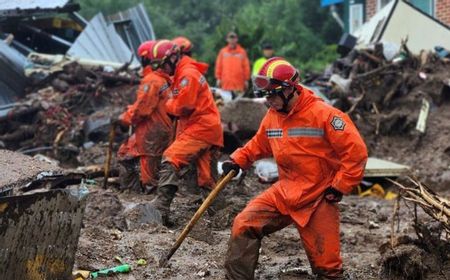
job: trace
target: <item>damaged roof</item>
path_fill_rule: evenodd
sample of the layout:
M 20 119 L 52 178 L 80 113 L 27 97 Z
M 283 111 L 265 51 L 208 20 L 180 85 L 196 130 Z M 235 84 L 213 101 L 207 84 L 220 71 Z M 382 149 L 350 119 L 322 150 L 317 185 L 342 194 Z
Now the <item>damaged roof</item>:
M 122 11 L 114 15 L 108 16 L 108 20 L 113 23 L 118 33 L 131 49 L 137 54 L 137 49 L 142 42 L 149 40 L 154 40 L 155 38 L 153 27 L 143 4 L 141 3 L 136 6 L 124 11 Z
M 72 3 L 72 0 L 14 0 L 16 1 L 8 0 L 0 0 L 0 16 L 7 17 L 24 16 L 37 13 L 47 13 L 53 11 L 61 12 L 64 11 L 75 11 L 79 10 L 80 6 L 76 3 Z
M 0 40 L 0 105 L 12 103 L 12 102 L 23 94 L 24 87 L 28 84 L 27 79 L 24 74 L 24 69 L 28 63 L 27 59 L 19 52 L 7 44 L 2 40 Z
M 67 52 L 68 55 L 79 58 L 91 59 L 122 63 L 128 62 L 132 59 L 132 65 L 139 65 L 139 63 L 134 55 L 116 31 L 113 24 L 107 24 L 107 23 L 102 13 L 99 13 L 92 19 Z
M 441 46 L 450 50 L 450 28 L 446 25 L 427 14 L 408 2 L 403 0 L 395 0 L 388 4 L 357 30 L 354 35 L 358 38 L 358 48 L 364 48 L 378 42 L 389 42 L 400 45 L 402 40 L 408 39 L 408 47 L 411 52 L 418 54 L 423 50 L 433 50 L 435 46 Z

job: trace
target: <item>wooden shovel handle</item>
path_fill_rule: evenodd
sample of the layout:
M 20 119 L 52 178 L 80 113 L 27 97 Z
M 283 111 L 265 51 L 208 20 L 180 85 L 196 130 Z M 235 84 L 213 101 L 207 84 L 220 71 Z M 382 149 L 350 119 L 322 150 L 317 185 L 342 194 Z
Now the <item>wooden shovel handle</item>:
M 109 140 L 107 154 L 104 166 L 104 174 L 103 189 L 106 189 L 107 187 L 107 183 L 110 171 L 112 155 L 113 151 L 113 144 L 115 136 L 116 125 L 114 122 L 112 125 L 111 123 L 109 134 Z
M 215 187 L 204 201 L 189 222 L 185 227 L 170 250 L 168 254 L 161 259 L 159 263 L 161 267 L 164 267 L 170 259 L 180 246 L 186 237 L 203 214 L 212 203 L 219 193 L 226 185 L 235 175 L 235 171 L 232 170 L 224 177 L 220 179 L 217 183 Z

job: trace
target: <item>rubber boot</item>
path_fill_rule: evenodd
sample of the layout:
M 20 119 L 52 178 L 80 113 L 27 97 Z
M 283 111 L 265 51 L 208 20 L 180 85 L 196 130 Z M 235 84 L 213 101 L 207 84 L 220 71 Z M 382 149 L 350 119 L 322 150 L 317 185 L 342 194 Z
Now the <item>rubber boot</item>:
M 226 273 L 227 278 L 231 280 L 242 280 L 240 279 L 253 280 L 254 278 L 254 274 L 259 256 L 259 251 L 261 244 L 261 239 L 256 238 L 250 238 L 243 236 L 238 236 L 236 237 L 231 237 L 229 242 L 228 249 L 226 257 L 225 265 Z
M 174 185 L 166 185 L 162 186 L 157 187 L 157 196 L 151 201 L 151 205 L 157 210 L 159 211 L 163 225 L 167 226 L 171 226 L 174 225 L 170 222 L 169 218 L 170 214 L 170 206 L 174 198 L 177 191 L 178 187 Z
M 158 186 L 156 191 L 157 195 L 152 201 L 151 203 L 154 207 L 154 208 L 160 212 L 161 218 L 163 225 L 168 226 L 168 227 L 174 225 L 169 221 L 170 207 L 171 203 L 178 189 L 178 183 L 179 181 L 176 168 L 167 160 L 163 159 L 161 164 L 161 168 L 159 174 L 159 179 Z

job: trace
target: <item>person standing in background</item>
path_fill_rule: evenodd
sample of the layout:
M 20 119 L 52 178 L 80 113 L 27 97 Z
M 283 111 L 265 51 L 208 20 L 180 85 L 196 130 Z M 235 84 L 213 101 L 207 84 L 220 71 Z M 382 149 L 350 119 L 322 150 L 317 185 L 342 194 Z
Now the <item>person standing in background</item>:
M 252 74 L 253 76 L 258 75 L 259 70 L 261 69 L 263 65 L 266 61 L 274 56 L 274 51 L 273 47 L 271 43 L 270 43 L 267 42 L 262 44 L 262 52 L 263 56 L 259 58 L 254 62 L 252 70 Z
M 217 81 L 217 87 L 218 87 L 225 91 L 230 91 L 241 97 L 248 88 L 250 76 L 250 63 L 246 52 L 244 48 L 238 44 L 238 35 L 232 31 L 227 34 L 226 40 L 228 44 L 220 50 L 216 60 L 215 76 Z

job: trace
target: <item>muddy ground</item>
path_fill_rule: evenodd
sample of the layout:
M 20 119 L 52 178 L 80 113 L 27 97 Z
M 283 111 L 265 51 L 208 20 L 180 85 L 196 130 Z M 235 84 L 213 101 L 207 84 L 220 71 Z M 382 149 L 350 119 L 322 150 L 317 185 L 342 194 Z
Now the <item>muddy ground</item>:
M 202 197 L 185 188 L 178 193 L 172 206 L 172 219 L 176 225 L 170 228 L 147 223 L 146 205 L 154 196 L 122 193 L 112 190 L 104 190 L 96 186 L 92 186 L 76 257 L 76 268 L 91 270 L 118 265 L 117 256 L 134 267 L 130 274 L 115 275 L 113 279 L 225 279 L 223 265 L 233 217 L 242 209 L 249 200 L 269 186 L 258 182 L 254 176 L 250 175 L 238 187 L 235 180 L 224 189 L 228 206 L 211 217 L 207 212 L 173 257 L 167 268 L 158 268 L 158 260 L 171 246 L 187 221 L 194 213 L 201 201 Z M 391 236 L 391 225 L 394 202 L 375 198 L 361 198 L 357 196 L 348 196 L 340 203 L 341 215 L 341 231 L 342 253 L 346 269 L 354 279 L 389 279 L 381 268 L 380 246 L 389 241 Z M 264 239 L 256 275 L 256 279 L 314 279 L 311 274 L 307 258 L 302 248 L 298 233 L 292 225 Z M 391 279 L 450 279 L 450 265 L 448 261 L 442 265 L 436 262 L 432 268 L 426 263 L 427 255 L 419 250 L 415 265 L 433 271 L 417 276 L 417 272 L 412 271 L 410 277 L 395 277 L 395 271 L 391 272 Z M 415 239 L 413 228 L 413 209 L 401 203 L 399 225 L 395 233 L 395 237 L 408 236 Z M 431 219 L 419 209 L 419 221 L 424 224 Z M 142 266 L 136 265 L 138 259 L 146 259 L 147 265 Z

